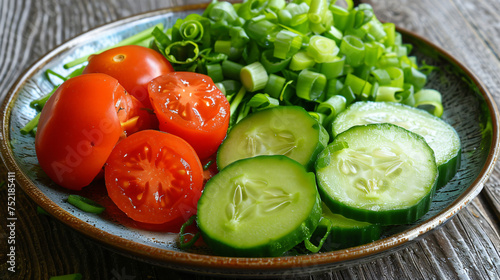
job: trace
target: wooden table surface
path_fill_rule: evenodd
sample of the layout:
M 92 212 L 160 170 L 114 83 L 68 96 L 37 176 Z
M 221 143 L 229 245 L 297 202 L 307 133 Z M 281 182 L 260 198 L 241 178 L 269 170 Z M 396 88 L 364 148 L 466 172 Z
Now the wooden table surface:
M 500 279 L 500 240 L 499 233 L 500 187 L 500 169 L 497 165 L 493 174 L 478 197 L 446 224 L 418 241 L 397 250 L 391 254 L 361 265 L 356 265 L 300 279 Z M 0 279 L 47 279 L 51 276 L 80 272 L 86 279 L 211 279 L 207 276 L 189 274 L 150 265 L 110 251 L 48 216 L 37 214 L 36 206 L 19 188 L 16 193 L 17 207 L 16 249 L 17 263 L 17 273 L 7 271 L 7 249 L 8 231 L 5 218 L 0 223 Z M 151 10 L 197 2 L 178 0 L 90 0 L 82 1 L 57 0 L 0 0 L 0 92 L 5 94 L 22 72 L 51 49 L 71 38 L 96 26 L 135 14 Z M 379 18 L 416 32 L 445 49 L 475 73 L 500 105 L 500 0 L 364 0 L 372 5 Z M 7 190 L 2 186 L 0 193 L 0 217 L 6 217 Z M 1 180 L 7 180 L 6 171 L 3 167 Z

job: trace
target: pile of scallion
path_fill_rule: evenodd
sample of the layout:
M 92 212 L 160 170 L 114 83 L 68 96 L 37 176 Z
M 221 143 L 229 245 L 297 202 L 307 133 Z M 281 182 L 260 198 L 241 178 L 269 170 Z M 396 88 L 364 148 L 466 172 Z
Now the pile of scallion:
M 209 75 L 226 95 L 231 105 L 231 124 L 235 124 L 251 112 L 279 105 L 298 105 L 304 107 L 328 129 L 334 117 L 352 103 L 361 100 L 385 101 L 396 102 L 416 107 L 424 106 L 439 118 L 443 111 L 440 92 L 424 88 L 428 73 L 433 68 L 426 65 L 419 67 L 415 57 L 410 55 L 412 45 L 402 43 L 402 37 L 393 23 L 381 23 L 376 17 L 371 6 L 365 3 L 353 8 L 353 1 L 347 1 L 347 8 L 336 5 L 335 1 L 321 0 L 300 0 L 289 2 L 282 0 L 249 0 L 234 4 L 214 0 L 201 15 L 192 13 L 183 19 L 179 19 L 165 32 L 156 27 L 152 33 L 155 39 L 151 47 L 162 53 L 178 71 L 193 71 Z

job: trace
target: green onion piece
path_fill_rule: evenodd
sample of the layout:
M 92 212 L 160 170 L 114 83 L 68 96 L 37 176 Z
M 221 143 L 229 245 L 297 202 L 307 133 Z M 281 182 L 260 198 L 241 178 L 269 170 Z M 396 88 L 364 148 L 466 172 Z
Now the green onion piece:
M 272 97 L 275 98 L 279 98 L 284 86 L 285 86 L 286 80 L 284 77 L 273 74 L 270 74 L 266 86 L 263 91 L 263 92 L 268 94 Z
M 299 34 L 292 32 L 288 30 L 282 30 L 277 33 L 276 38 L 274 44 L 274 51 L 273 53 L 274 57 L 281 59 L 285 59 L 290 57 L 298 51 L 302 46 L 302 38 Z
M 231 3 L 224 1 L 220 1 L 222 2 L 217 2 L 213 5 L 208 13 L 208 17 L 213 20 L 216 21 L 226 20 L 227 22 L 231 23 L 237 20 L 238 16 L 238 15 L 233 6 Z
M 245 31 L 242 27 L 238 26 L 232 26 L 229 30 L 229 34 L 231 38 L 231 46 L 237 49 L 241 49 L 245 47 L 249 41 L 250 39 Z
M 404 74 L 402 69 L 395 67 L 389 67 L 385 69 L 389 75 L 391 79 L 389 86 L 393 87 L 397 87 L 402 88 L 404 83 Z
M 250 20 L 245 23 L 245 30 L 247 34 L 251 39 L 256 41 L 259 45 L 265 48 L 268 48 L 272 46 L 272 41 L 280 30 L 279 26 L 267 20 L 253 21 L 255 20 Z
M 104 207 L 92 200 L 88 199 L 88 198 L 77 195 L 69 195 L 67 200 L 68 202 L 69 203 L 83 211 L 90 213 L 98 214 L 102 213 L 105 209 L 105 207 Z
M 349 14 L 348 10 L 336 5 L 330 5 L 329 9 L 331 10 L 334 18 L 334 25 L 338 30 L 343 31 L 346 29 L 348 21 L 349 21 Z
M 242 56 L 246 63 L 246 64 L 250 64 L 254 62 L 259 61 L 261 57 L 261 51 L 256 42 L 252 40 L 245 47 L 242 53 Z
M 234 60 L 238 58 L 241 54 L 242 53 L 242 49 L 234 48 L 232 45 L 231 41 L 227 40 L 217 40 L 214 44 L 214 52 L 219 53 L 226 55 L 229 59 Z
M 181 25 L 179 31 L 182 37 L 186 40 L 190 40 L 196 42 L 200 42 L 203 37 L 204 33 L 204 28 L 202 24 L 198 21 L 194 20 L 189 20 L 191 21 L 184 21 Z
M 81 280 L 83 278 L 82 274 L 78 273 L 73 273 L 75 274 L 70 274 L 57 276 L 53 276 L 48 279 L 50 280 Z
M 228 97 L 228 93 L 227 95 L 226 90 L 223 83 L 221 82 L 216 82 L 215 85 L 226 97 L 228 100 L 229 101 L 231 100 Z
M 367 25 L 368 25 L 368 33 L 377 41 L 381 41 L 384 37 L 388 36 L 387 35 L 381 22 L 374 17 Z
M 443 113 L 442 97 L 440 92 L 436 90 L 430 89 L 422 89 L 414 94 L 415 104 L 414 106 L 426 110 L 437 117 L 441 117 Z
M 334 26 L 332 26 L 322 34 L 324 35 L 324 36 L 333 40 L 334 40 L 337 45 L 340 45 L 343 35 L 342 31 L 341 31 Z
M 342 82 L 338 79 L 329 79 L 327 83 L 327 86 L 325 90 L 326 94 L 326 98 L 328 98 L 334 95 L 337 95 L 341 91 L 344 86 Z
M 279 106 L 279 103 L 278 99 L 272 97 L 267 94 L 259 93 L 252 96 L 252 98 L 247 102 L 247 106 L 254 109 L 254 111 L 256 110 L 260 110 L 273 107 Z
M 210 160 L 204 165 L 203 166 L 203 170 L 208 170 L 210 167 L 215 161 L 214 160 Z
M 30 103 L 30 107 L 36 109 L 37 111 L 41 111 L 43 107 L 46 103 L 48 100 L 57 89 L 57 87 L 54 87 L 52 91 L 48 94 L 32 101 Z
M 264 89 L 268 81 L 268 75 L 263 65 L 259 62 L 255 62 L 245 66 L 241 69 L 240 76 L 243 85 L 248 91 L 253 92 Z
M 358 38 L 351 35 L 346 35 L 348 36 L 344 36 L 340 45 L 340 50 L 346 57 L 346 63 L 354 67 L 361 65 L 364 61 L 365 51 L 364 43 Z
M 345 60 L 345 56 L 340 57 L 342 58 L 336 57 L 335 57 L 333 61 L 320 64 L 320 69 L 319 71 L 323 74 L 324 74 L 327 79 L 331 79 L 336 78 L 344 74 L 343 72 L 344 68 Z
M 427 82 L 427 75 L 421 72 L 417 69 L 410 67 L 405 72 L 405 82 L 410 83 L 418 90 L 422 89 L 425 85 Z
M 311 0 L 310 7 L 308 13 L 308 17 L 311 23 L 317 24 L 322 22 L 324 17 L 327 10 L 327 4 L 328 4 L 326 0 Z
M 384 45 L 387 47 L 393 46 L 395 43 L 396 34 L 395 25 L 396 24 L 392 23 L 386 22 L 388 23 L 383 23 L 383 27 L 386 34 L 386 38 L 384 42 Z
M 243 98 L 247 92 L 244 86 L 242 86 L 236 95 L 232 100 L 232 101 L 230 105 L 230 116 L 234 116 L 238 107 L 243 99 Z
M 338 95 L 343 96 L 346 100 L 346 106 L 352 104 L 355 100 L 356 102 L 356 96 L 352 90 L 353 89 L 349 86 L 343 86 Z
M 346 86 L 350 86 L 352 90 L 356 95 L 361 97 L 361 99 L 367 99 L 370 95 L 372 87 L 372 85 L 368 82 L 354 75 L 350 74 L 348 74 L 345 79 L 344 83 Z
M 225 93 L 226 97 L 231 96 L 239 91 L 242 86 L 243 85 L 239 82 L 235 80 L 224 80 L 219 84 L 222 84 L 225 90 Z
M 271 49 L 269 49 L 262 52 L 260 61 L 268 73 L 274 73 L 279 72 L 286 68 L 289 64 L 291 60 L 291 57 L 286 59 L 278 59 L 273 55 L 274 51 Z
M 289 65 L 289 69 L 294 71 L 298 71 L 309 68 L 313 67 L 315 64 L 314 58 L 307 54 L 306 50 L 302 50 L 293 55 Z
M 244 66 L 241 64 L 234 62 L 230 60 L 224 60 L 222 63 L 222 68 L 223 74 L 225 79 L 229 79 L 239 81 L 241 80 L 241 76 L 240 73 Z
M 58 78 L 63 81 L 67 80 L 66 79 L 66 77 L 62 76 L 63 75 L 57 73 L 50 69 L 47 69 L 45 72 L 47 79 L 55 86 L 59 84 L 52 82 L 51 78 L 49 77 L 54 76 Z
M 304 99 L 313 101 L 319 99 L 324 92 L 326 87 L 327 80 L 324 74 L 316 72 L 311 71 L 306 68 L 299 73 L 296 88 L 296 93 L 299 97 Z
M 386 86 L 380 86 L 375 96 L 375 101 L 378 102 L 398 102 L 398 103 L 402 101 L 401 97 L 396 93 L 403 91 L 403 89 L 398 87 Z
M 388 72 L 384 69 L 377 69 L 379 68 L 372 70 L 371 73 L 375 78 L 380 85 L 389 85 L 390 81 L 391 83 L 391 78 Z
M 364 3 L 360 3 L 356 8 L 356 12 L 357 10 L 355 17 L 354 28 L 358 29 L 359 28 L 370 21 L 374 16 L 373 7 L 372 9 L 371 5 Z
M 123 40 L 116 44 L 99 50 L 92 54 L 98 54 L 110 49 L 121 46 L 138 44 L 143 41 L 151 39 L 152 37 L 151 32 L 157 27 L 162 30 L 164 24 L 160 23 L 156 25 L 140 32 L 134 35 Z M 82 63 L 86 62 L 91 54 L 85 56 L 72 61 L 65 64 L 62 66 L 66 69 L 73 67 Z
M 326 218 L 327 217 L 322 217 L 321 221 L 320 219 L 319 225 L 325 226 L 327 229 L 324 235 L 317 246 L 313 244 L 310 240 L 310 238 L 306 238 L 304 241 L 304 246 L 305 244 L 306 249 L 314 253 L 317 253 L 322 247 L 324 243 L 327 239 L 333 227 L 333 224 L 330 219 Z
M 326 115 L 326 114 L 315 112 L 308 112 L 310 116 L 311 115 L 314 118 L 321 124 L 323 123 L 327 116 Z
M 279 12 L 280 10 L 284 9 L 286 5 L 286 1 L 284 0 L 270 0 L 267 6 L 269 9 L 275 12 Z
M 28 134 L 36 128 L 38 124 L 41 113 L 40 112 L 32 119 L 20 130 L 21 134 L 25 135 Z
M 186 227 L 192 225 L 196 219 L 196 215 L 193 215 L 181 226 L 179 234 L 179 247 L 182 249 L 187 249 L 194 245 L 194 244 L 200 236 L 200 232 L 197 232 L 190 240 L 186 242 L 186 235 L 190 234 L 186 232 Z
M 242 2 L 237 11 L 238 15 L 246 20 L 249 20 L 261 14 L 261 12 L 265 9 L 267 4 L 267 0 L 247 0 L 247 1 Z
M 399 94 L 401 98 L 401 103 L 402 103 L 409 106 L 415 106 L 414 90 L 414 86 L 411 84 L 409 84 L 405 83 L 403 87 L 403 91 L 399 93 Z
M 346 101 L 345 97 L 344 97 L 340 95 L 335 95 L 323 102 L 318 105 L 315 111 L 327 115 L 327 116 L 323 124 L 326 127 L 330 127 L 332 122 L 336 115 L 344 110 L 345 110 L 347 104 Z
M 382 68 L 389 67 L 398 67 L 399 65 L 399 60 L 395 53 L 384 53 L 380 58 L 377 65 Z
M 206 64 L 207 74 L 208 76 L 212 78 L 212 79 L 215 83 L 223 81 L 224 78 L 221 64 L 208 64 L 207 66 Z
M 313 35 L 310 39 L 309 44 L 306 49 L 307 53 L 312 57 L 316 63 L 333 62 L 340 50 L 332 39 L 327 38 L 323 36 L 317 35 Z
M 198 57 L 200 52 L 198 46 L 195 42 L 191 41 L 178 41 L 180 42 L 175 42 L 169 45 L 165 50 L 165 56 L 170 62 L 178 64 L 186 64 L 194 62 Z
M 371 66 L 375 66 L 380 58 L 384 51 L 384 46 L 381 44 L 377 42 L 371 42 L 369 43 L 365 43 L 365 64 Z

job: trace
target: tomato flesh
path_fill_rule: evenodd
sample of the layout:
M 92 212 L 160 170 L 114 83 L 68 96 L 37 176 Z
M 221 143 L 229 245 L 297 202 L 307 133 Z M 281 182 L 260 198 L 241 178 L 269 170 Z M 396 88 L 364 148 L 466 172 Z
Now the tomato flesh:
M 187 72 L 173 72 L 153 79 L 150 83 L 148 89 L 152 105 L 159 121 L 159 126 L 161 130 L 177 135 L 184 139 L 194 148 L 201 159 L 205 159 L 215 153 L 217 149 L 226 135 L 229 122 L 229 114 L 230 110 L 229 103 L 224 95 L 215 85 L 210 77 L 202 74 Z
M 115 204 L 133 220 L 144 223 L 160 224 L 175 220 L 180 217 L 187 219 L 196 212 L 196 207 L 203 185 L 203 168 L 195 152 L 189 144 L 175 135 L 153 130 L 143 130 L 124 139 L 118 143 L 108 159 L 105 169 L 105 178 L 108 194 Z
M 173 67 L 167 59 L 159 53 L 149 48 L 135 45 L 128 45 L 110 49 L 99 54 L 91 56 L 88 64 L 82 73 L 104 73 L 116 78 L 119 82 L 127 91 L 127 92 L 135 97 L 147 108 L 152 108 L 149 100 L 147 88 L 149 82 L 153 79 L 161 75 L 174 71 Z

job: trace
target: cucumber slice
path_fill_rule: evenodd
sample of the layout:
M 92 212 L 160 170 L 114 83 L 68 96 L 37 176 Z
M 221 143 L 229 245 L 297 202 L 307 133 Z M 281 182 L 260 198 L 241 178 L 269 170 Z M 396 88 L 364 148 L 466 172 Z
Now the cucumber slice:
M 323 245 L 322 250 L 325 251 L 329 251 L 362 245 L 379 239 L 383 228 L 379 225 L 347 218 L 339 214 L 334 214 L 323 202 L 322 207 L 323 211 L 322 218 L 330 220 L 332 225 L 331 231 Z M 325 223 L 320 222 L 311 240 L 318 242 L 323 236 L 328 229 Z
M 397 103 L 381 102 L 357 102 L 352 105 L 346 110 L 339 114 L 334 121 L 332 126 L 332 130 L 334 136 L 344 131 L 353 126 L 374 123 L 391 123 L 405 128 L 424 137 L 428 144 L 433 149 L 439 170 L 438 187 L 439 188 L 447 184 L 455 175 L 460 166 L 461 149 L 461 145 L 459 137 L 454 128 L 439 118 L 423 110 Z
M 242 120 L 232 128 L 218 150 L 217 159 L 217 163 L 219 171 L 234 161 L 259 155 L 285 155 L 297 161 L 305 166 L 311 172 L 314 168 L 314 162 L 318 153 L 325 148 L 329 140 L 329 136 L 326 130 L 318 121 L 308 114 L 306 110 L 301 107 L 295 106 L 279 106 L 253 113 Z
M 334 140 L 318 157 L 316 164 L 317 178 L 320 195 L 327 206 L 334 212 L 352 219 L 380 224 L 401 224 L 410 223 L 416 220 L 428 211 L 433 196 L 435 192 L 438 173 L 433 151 L 422 137 L 403 128 L 392 124 L 385 123 L 360 126 L 355 126 L 338 135 Z
M 279 256 L 312 235 L 321 217 L 321 201 L 316 186 L 314 173 L 308 173 L 303 166 L 285 156 L 258 156 L 251 158 L 240 160 L 229 165 L 208 181 L 198 204 L 197 222 L 204 241 L 218 254 L 228 256 L 261 257 Z

